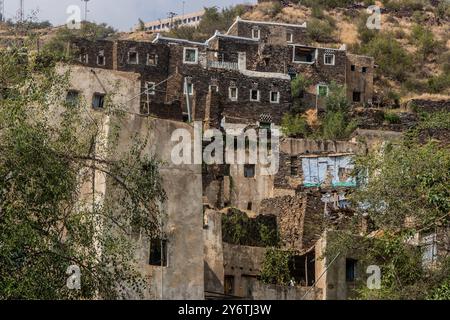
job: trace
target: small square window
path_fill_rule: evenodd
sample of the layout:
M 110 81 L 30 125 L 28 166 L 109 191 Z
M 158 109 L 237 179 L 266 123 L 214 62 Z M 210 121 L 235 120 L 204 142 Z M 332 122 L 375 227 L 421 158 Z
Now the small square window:
M 351 65 L 351 71 L 354 71 L 352 72 L 356 71 L 356 66 L 355 65 Z
M 238 99 L 238 88 L 236 87 L 230 87 L 229 90 L 229 99 L 232 101 L 237 101 Z
M 88 64 L 89 62 L 89 56 L 88 54 L 83 52 L 83 53 L 80 54 L 79 60 L 81 63 Z
M 196 64 L 198 61 L 198 49 L 196 48 L 184 48 L 183 61 L 183 63 L 188 64 Z
M 130 51 L 128 54 L 128 63 L 131 64 L 138 64 L 139 62 L 139 57 L 137 52 L 135 51 Z
M 158 56 L 155 54 L 148 54 L 147 57 L 147 65 L 152 66 L 156 66 L 158 63 Z
M 298 176 L 298 172 L 297 157 L 291 157 L 291 176 Z
M 166 240 L 156 239 L 152 239 L 150 245 L 150 249 L 149 264 L 155 266 L 160 266 L 167 267 L 167 242 Z
M 320 97 L 324 97 L 328 96 L 328 86 L 324 85 L 319 85 L 318 88 L 318 96 Z
M 106 59 L 104 55 L 104 51 L 102 49 L 102 52 L 101 50 L 97 56 L 97 65 L 101 66 L 105 66 L 106 62 Z
M 147 82 L 146 85 L 146 90 L 149 95 L 155 95 L 156 93 L 155 88 L 156 84 L 153 82 Z
M 251 178 L 255 177 L 256 166 L 254 165 L 245 165 L 244 168 L 244 177 L 247 178 Z
M 260 99 L 260 94 L 259 90 L 252 89 L 251 91 L 250 89 L 250 101 L 259 101 Z
M 353 102 L 361 102 L 361 93 L 359 92 L 355 92 L 357 91 L 353 92 Z
M 260 30 L 258 29 L 252 29 L 252 38 L 256 40 L 259 40 L 260 38 Z
M 286 36 L 286 40 L 288 43 L 292 43 L 293 41 L 293 33 L 289 32 L 288 32 Z
M 346 281 L 349 282 L 354 282 L 356 279 L 356 274 L 357 260 L 351 259 L 346 259 Z
M 367 73 L 367 67 L 362 67 L 362 73 Z
M 66 103 L 73 106 L 78 104 L 79 102 L 79 91 L 73 90 L 69 90 L 66 96 Z
M 95 93 L 93 97 L 92 105 L 94 109 L 103 109 L 104 107 L 105 99 L 105 95 L 100 93 Z
M 219 92 L 219 89 L 217 85 L 210 85 L 209 87 L 209 91 L 212 92 Z
M 270 94 L 270 102 L 273 103 L 279 103 L 280 101 L 280 93 L 277 91 L 271 91 Z
M 324 57 L 324 64 L 327 65 L 335 65 L 335 55 L 333 54 L 325 54 Z
M 189 96 L 193 95 L 194 89 L 194 87 L 192 83 L 186 82 L 185 81 L 184 90 L 184 95 L 191 95 Z

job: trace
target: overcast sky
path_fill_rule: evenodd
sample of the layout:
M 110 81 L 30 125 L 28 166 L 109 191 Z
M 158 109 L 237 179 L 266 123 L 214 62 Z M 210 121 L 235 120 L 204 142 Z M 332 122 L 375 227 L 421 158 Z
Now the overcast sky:
M 137 22 L 139 18 L 148 21 L 156 20 L 160 18 L 166 18 L 168 12 L 173 12 L 181 14 L 183 10 L 183 0 L 177 0 L 90 0 L 88 6 L 90 12 L 87 20 L 98 22 L 105 22 L 122 31 L 129 31 Z M 38 16 L 39 20 L 50 20 L 54 25 L 64 24 L 69 16 L 66 12 L 67 8 L 71 5 L 79 5 L 82 9 L 84 18 L 84 2 L 81 0 L 25 0 L 25 10 L 26 16 L 29 16 L 33 10 L 39 10 Z M 209 7 L 213 6 L 224 7 L 240 3 L 255 3 L 257 0 L 185 0 L 185 13 L 201 10 L 204 6 Z M 5 0 L 5 14 L 7 19 L 16 17 L 20 0 Z

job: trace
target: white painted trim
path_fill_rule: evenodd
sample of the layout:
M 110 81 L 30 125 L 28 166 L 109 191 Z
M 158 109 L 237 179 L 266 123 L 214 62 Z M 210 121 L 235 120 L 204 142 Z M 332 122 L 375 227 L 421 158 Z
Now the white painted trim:
M 185 43 L 189 44 L 205 46 L 207 45 L 206 43 L 196 42 L 184 39 L 172 38 L 161 36 L 159 32 L 156 37 L 152 42 L 153 43 L 157 43 L 159 39 L 160 40 L 163 40 L 177 42 Z
M 146 65 L 149 66 L 157 66 L 158 64 L 158 56 L 159 55 L 155 54 L 154 53 L 156 62 L 155 64 L 149 64 L 149 58 L 151 54 L 152 53 L 147 53 Z
M 156 83 L 151 81 L 150 82 L 146 82 L 146 90 L 149 95 L 155 95 L 156 93 Z M 150 88 L 149 84 L 153 85 L 153 91 L 148 90 L 150 89 Z
M 307 27 L 307 23 L 305 21 L 304 23 L 300 25 L 296 24 L 280 23 L 275 22 L 263 21 L 246 20 L 242 19 L 239 17 L 237 17 L 235 21 L 232 25 L 227 32 L 228 33 L 229 33 L 231 29 L 235 26 L 235 24 L 239 22 L 252 24 L 271 25 L 282 26 L 298 28 L 305 28 Z
M 230 86 L 232 87 L 229 87 L 229 99 L 230 101 L 234 101 L 234 102 L 238 101 L 239 91 L 238 87 L 234 86 Z M 236 89 L 236 97 L 233 98 L 231 94 L 231 90 L 233 89 Z
M 280 102 L 280 92 L 278 91 L 270 91 L 270 94 L 269 99 L 271 104 L 279 104 Z M 272 93 L 277 93 L 277 99 L 276 101 L 272 101 Z
M 259 39 L 255 39 L 251 38 L 236 36 L 232 35 L 222 34 L 220 32 L 216 31 L 216 33 L 211 38 L 206 41 L 206 43 L 208 43 L 212 40 L 217 37 L 218 38 L 228 38 L 232 39 L 248 41 L 255 42 L 259 42 Z
M 252 39 L 254 40 L 258 40 L 258 42 L 261 38 L 261 30 L 259 29 L 252 28 Z M 257 35 L 255 38 L 255 31 L 257 31 Z
M 188 84 L 190 83 L 187 84 L 188 86 L 191 85 L 192 89 L 191 93 L 189 93 L 189 96 L 193 96 L 194 92 L 194 84 L 192 83 Z M 183 94 L 186 95 L 188 94 L 187 90 L 187 86 L 183 86 Z
M 324 56 L 324 65 L 327 65 L 334 66 L 335 64 L 336 57 L 335 54 L 327 53 L 325 53 Z M 331 65 L 330 63 L 326 63 L 326 58 L 327 56 L 331 56 L 333 57 Z
M 183 50 L 183 64 L 198 64 L 198 48 L 190 47 L 184 47 Z M 186 56 L 186 51 L 188 50 L 194 50 L 195 52 L 195 60 L 194 62 L 185 60 Z
M 250 89 L 249 94 L 250 94 L 250 98 L 249 98 L 251 102 L 260 102 L 260 90 L 256 89 Z M 257 92 L 257 100 L 252 99 L 252 91 L 253 91 L 256 90 Z
M 216 87 L 216 92 L 219 92 L 219 86 L 217 85 L 209 85 L 209 90 L 211 93 L 212 89 L 211 91 L 212 87 Z
M 319 91 L 320 87 L 326 87 L 327 89 L 327 93 L 325 97 L 328 97 L 329 93 L 329 86 L 326 84 L 317 84 L 317 95 L 319 98 L 320 90 Z
M 139 63 L 139 53 L 136 51 L 128 51 L 127 56 L 128 56 L 127 59 L 127 64 L 134 65 L 138 65 Z M 137 59 L 136 63 L 131 63 L 130 60 L 130 53 L 136 53 L 136 57 Z

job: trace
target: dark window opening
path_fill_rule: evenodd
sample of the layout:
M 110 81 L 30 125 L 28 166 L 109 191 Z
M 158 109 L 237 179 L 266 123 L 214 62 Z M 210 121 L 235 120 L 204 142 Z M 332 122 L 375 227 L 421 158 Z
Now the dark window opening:
M 66 103 L 67 103 L 71 105 L 77 105 L 79 101 L 79 92 L 75 90 L 69 90 L 66 97 Z
M 255 177 L 255 172 L 256 166 L 254 165 L 245 165 L 244 168 L 244 177 L 248 178 L 252 178 Z
M 356 71 L 356 66 L 355 65 L 351 65 L 351 71 Z
M 250 99 L 252 101 L 259 101 L 259 91 L 257 90 L 251 90 Z
M 349 282 L 354 282 L 356 279 L 356 272 L 357 260 L 351 259 L 347 258 L 349 259 L 346 259 L 346 281 Z
M 298 170 L 297 157 L 291 157 L 291 176 L 298 176 Z
M 128 63 L 131 64 L 138 64 L 138 53 L 133 51 L 131 52 L 129 52 L 128 57 Z
M 230 176 L 230 168 L 231 168 L 229 164 L 226 164 L 224 167 L 224 176 Z
M 359 92 L 354 91 L 353 94 L 353 102 L 360 102 L 361 100 L 361 93 Z
M 104 94 L 96 93 L 95 92 L 92 103 L 93 108 L 98 109 L 103 109 L 104 107 L 105 100 L 105 96 Z
M 157 55 L 155 54 L 148 54 L 147 62 L 147 66 L 148 65 L 154 66 L 157 65 Z
M 367 71 L 367 67 L 362 67 L 362 73 L 366 73 Z
M 101 66 L 105 66 L 106 62 L 105 55 L 104 57 L 104 53 L 105 52 L 101 51 L 100 52 L 97 56 L 97 65 Z
M 313 251 L 301 256 L 294 256 L 290 262 L 290 272 L 294 285 L 306 287 L 304 286 L 313 286 L 315 281 L 315 251 Z
M 224 281 L 224 294 L 229 295 L 234 295 L 234 276 L 225 276 Z
M 155 266 L 167 266 L 167 242 L 166 240 L 156 239 L 152 239 L 151 242 L 150 247 L 150 251 L 149 264 Z
M 252 202 L 249 202 L 247 206 L 247 210 L 250 211 L 252 210 Z
M 313 63 L 315 60 L 315 54 L 316 50 L 314 48 L 296 47 L 294 49 L 294 62 Z

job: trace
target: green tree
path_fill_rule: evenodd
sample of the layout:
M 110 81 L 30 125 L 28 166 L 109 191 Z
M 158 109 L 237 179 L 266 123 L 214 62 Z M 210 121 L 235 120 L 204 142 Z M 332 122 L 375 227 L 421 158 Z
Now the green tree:
M 61 101 L 68 89 L 67 76 L 59 74 L 51 63 L 49 67 L 37 66 L 38 57 L 31 59 L 23 56 L 22 49 L 13 49 L 0 54 L 0 87 L 7 91 L 0 101 L 0 299 L 69 299 L 116 298 L 125 297 L 129 289 L 142 294 L 147 282 L 139 271 L 134 253 L 137 246 L 131 236 L 139 231 L 145 236 L 154 237 L 161 234 L 158 221 L 164 217 L 158 205 L 166 200 L 158 172 L 159 162 L 142 152 L 146 141 L 133 139 L 132 147 L 127 152 L 118 152 L 113 138 L 110 146 L 101 153 L 97 151 L 101 144 L 99 118 L 87 117 L 83 110 L 88 107 L 81 100 L 78 106 Z M 98 195 L 90 188 L 93 175 L 99 172 L 104 173 L 108 182 L 117 192 L 117 202 L 107 198 L 103 204 L 92 199 Z M 77 265 L 81 271 L 81 290 L 70 290 L 66 287 L 67 267 Z M 113 117 L 121 117 L 108 97 L 107 112 Z M 54 106 L 59 106 L 57 113 Z
M 342 252 L 358 250 L 361 254 L 361 260 L 369 264 L 378 265 L 382 270 L 381 290 L 370 290 L 363 284 L 358 288 L 359 297 L 365 299 L 436 299 L 448 297 L 448 282 L 450 278 L 450 261 L 444 245 L 439 247 L 437 263 L 431 268 L 422 267 L 422 250 L 411 242 L 415 235 L 440 230 L 444 232 L 449 227 L 450 197 L 450 153 L 449 148 L 435 142 L 419 143 L 419 131 L 434 127 L 433 120 L 418 125 L 421 129 L 401 143 L 395 144 L 385 144 L 380 151 L 356 158 L 356 172 L 363 176 L 361 187 L 352 194 L 351 199 L 356 213 L 351 231 L 341 233 L 334 249 L 329 250 Z M 371 226 L 365 231 L 361 232 L 361 220 L 367 221 Z M 356 241 L 348 235 L 356 233 L 362 236 Z M 378 230 L 378 236 L 373 236 L 373 230 Z
M 291 279 L 290 263 L 292 259 L 292 253 L 288 251 L 284 251 L 279 249 L 274 248 L 270 248 L 266 251 L 264 260 L 262 265 L 261 276 L 261 281 L 266 284 L 287 285 Z

